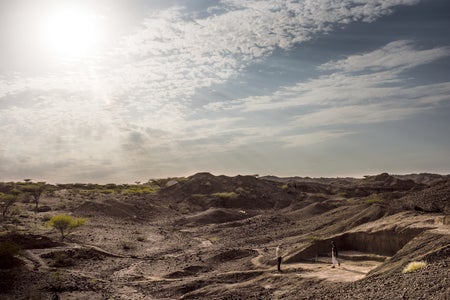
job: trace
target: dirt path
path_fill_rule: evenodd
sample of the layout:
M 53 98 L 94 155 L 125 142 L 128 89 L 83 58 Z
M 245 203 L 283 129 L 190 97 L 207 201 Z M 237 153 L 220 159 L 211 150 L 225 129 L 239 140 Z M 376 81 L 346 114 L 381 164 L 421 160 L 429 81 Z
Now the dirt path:
M 334 268 L 331 267 L 331 262 L 327 262 L 331 259 L 327 257 L 318 257 L 316 262 L 306 263 L 282 264 L 282 272 L 278 274 L 276 266 L 268 266 L 262 263 L 261 260 L 264 255 L 262 249 L 253 249 L 258 251 L 259 255 L 253 258 L 251 261 L 253 265 L 256 269 L 250 271 L 268 271 L 272 272 L 273 276 L 280 276 L 291 275 L 294 273 L 299 276 L 306 277 L 311 277 L 338 282 L 349 282 L 358 280 L 364 278 L 367 273 L 381 264 L 382 262 L 374 260 L 345 260 L 341 259 L 341 266 Z M 358 253 L 352 253 L 352 255 L 358 256 Z

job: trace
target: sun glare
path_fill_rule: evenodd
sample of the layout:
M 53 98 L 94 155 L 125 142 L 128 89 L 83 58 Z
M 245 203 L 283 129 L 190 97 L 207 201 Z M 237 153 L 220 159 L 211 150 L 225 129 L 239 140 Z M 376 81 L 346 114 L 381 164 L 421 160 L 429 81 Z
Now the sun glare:
M 54 55 L 62 57 L 78 57 L 90 54 L 94 51 L 97 45 L 100 34 L 99 32 L 98 17 L 81 8 L 68 7 L 66 8 L 61 8 L 50 11 L 44 20 L 43 37 L 46 48 Z

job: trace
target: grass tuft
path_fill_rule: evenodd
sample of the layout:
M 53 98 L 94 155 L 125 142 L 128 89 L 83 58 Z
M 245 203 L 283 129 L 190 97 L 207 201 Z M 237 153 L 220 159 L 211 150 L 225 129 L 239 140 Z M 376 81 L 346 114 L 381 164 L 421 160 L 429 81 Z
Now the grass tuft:
M 427 263 L 424 261 L 412 261 L 414 262 L 410 262 L 403 270 L 403 273 L 408 273 L 413 272 L 417 270 L 421 269 L 427 266 Z
M 239 195 L 234 192 L 217 192 L 219 193 L 215 193 L 211 195 L 216 197 L 228 199 L 233 199 L 239 197 L 237 196 Z

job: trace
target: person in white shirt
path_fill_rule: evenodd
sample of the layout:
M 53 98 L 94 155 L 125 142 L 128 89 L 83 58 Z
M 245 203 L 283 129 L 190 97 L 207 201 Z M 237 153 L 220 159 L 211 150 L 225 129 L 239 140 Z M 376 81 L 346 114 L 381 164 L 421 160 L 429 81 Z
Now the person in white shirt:
M 332 249 L 331 248 L 332 260 L 332 268 L 335 268 L 336 265 L 340 266 L 340 263 L 337 258 L 338 256 L 338 250 L 334 242 L 335 241 L 331 241 L 331 245 Z

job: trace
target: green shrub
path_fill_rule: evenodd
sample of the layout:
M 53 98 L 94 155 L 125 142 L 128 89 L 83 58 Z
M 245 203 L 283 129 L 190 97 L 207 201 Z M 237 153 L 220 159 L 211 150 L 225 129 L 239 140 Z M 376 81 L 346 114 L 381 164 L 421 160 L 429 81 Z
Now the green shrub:
M 403 273 L 407 273 L 416 271 L 417 270 L 421 269 L 427 266 L 427 263 L 424 261 L 414 261 L 412 262 L 411 262 L 403 269 Z
M 62 239 L 63 239 L 74 229 L 87 223 L 87 220 L 83 218 L 76 218 L 72 216 L 64 214 L 59 214 L 61 215 L 56 215 L 52 217 L 48 223 L 50 226 L 60 231 Z

